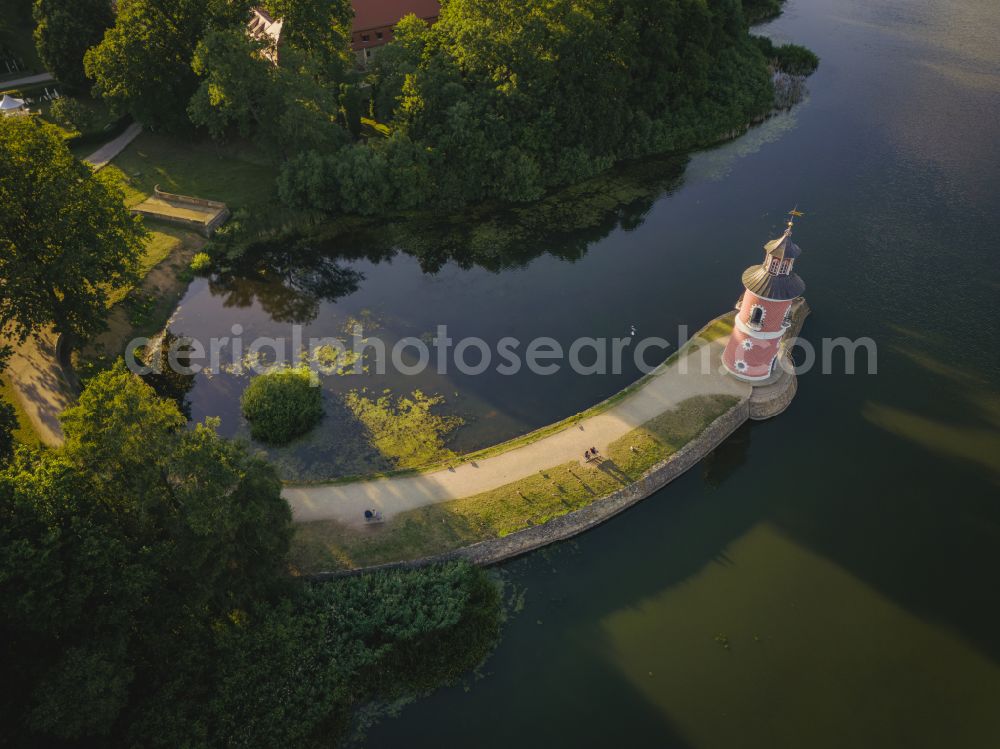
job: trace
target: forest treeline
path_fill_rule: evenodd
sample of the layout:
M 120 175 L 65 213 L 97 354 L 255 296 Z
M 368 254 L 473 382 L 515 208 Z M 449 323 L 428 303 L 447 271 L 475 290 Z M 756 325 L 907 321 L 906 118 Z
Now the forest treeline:
M 279 195 L 288 207 L 322 212 L 373 215 L 417 208 L 449 209 L 493 199 L 516 202 L 534 201 L 553 187 L 579 182 L 621 161 L 711 143 L 766 115 L 773 106 L 772 69 L 792 61 L 795 74 L 808 74 L 818 61 L 803 48 L 761 46 L 749 32 L 748 23 L 777 1 L 741 0 L 445 0 L 437 24 L 406 16 L 394 30 L 395 41 L 380 50 L 367 71 L 357 71 L 349 41 L 352 12 L 349 0 L 269 0 L 263 4 L 285 23 L 280 45 L 248 35 L 244 26 L 252 0 L 120 0 L 116 17 L 79 62 L 79 75 L 90 81 L 95 92 L 157 131 L 180 132 L 195 127 L 221 139 L 250 138 L 280 165 Z M 59 0 L 38 0 L 38 7 L 58 5 Z M 96 13 L 93 23 L 105 26 L 109 19 Z M 79 38 L 93 39 L 94 30 L 80 30 Z

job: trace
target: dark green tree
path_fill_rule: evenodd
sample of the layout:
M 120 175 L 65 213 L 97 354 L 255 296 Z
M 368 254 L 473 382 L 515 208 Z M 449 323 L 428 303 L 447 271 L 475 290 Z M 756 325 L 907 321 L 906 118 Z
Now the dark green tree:
M 332 89 L 320 82 L 320 76 L 314 69 L 315 60 L 291 46 L 285 49 L 280 67 L 264 55 L 268 42 L 250 38 L 243 29 L 237 29 L 209 32 L 198 45 L 193 60 L 193 70 L 202 80 L 187 109 L 194 124 L 207 128 L 212 137 L 221 138 L 234 131 L 244 137 L 253 137 L 266 152 L 279 155 L 283 160 L 306 149 L 334 150 L 350 140 L 347 134 L 337 123 L 339 105 L 336 87 Z
M 776 17 L 781 14 L 781 6 L 785 0 L 742 0 L 742 4 L 745 18 L 747 23 L 752 25 L 766 21 Z
M 32 734 L 78 740 L 117 735 L 115 743 L 152 744 L 154 734 L 141 734 L 151 725 L 164 732 L 154 743 L 175 746 L 189 741 L 193 730 L 180 726 L 165 727 L 183 706 L 195 711 L 208 666 L 203 659 L 217 632 L 236 611 L 269 598 L 283 579 L 291 515 L 273 470 L 237 444 L 220 439 L 209 424 L 188 431 L 174 402 L 159 399 L 147 385 L 120 366 L 93 379 L 74 408 L 64 414 L 65 447 L 37 455 L 24 454 L 0 475 L 0 642 L 6 695 L 0 707 L 6 731 L 23 745 Z M 135 725 L 139 733 L 124 743 Z
M 241 397 L 241 410 L 250 424 L 252 437 L 268 444 L 283 444 L 309 431 L 323 416 L 322 392 L 309 369 L 303 365 L 297 368 L 281 369 L 255 376 Z
M 15 443 L 14 432 L 18 426 L 18 422 L 16 412 L 12 404 L 7 403 L 4 399 L 0 398 L 0 466 L 7 462 L 13 455 Z
M 251 0 L 118 0 L 115 24 L 108 30 L 100 44 L 88 51 L 84 59 L 86 75 L 95 82 L 95 92 L 130 112 L 137 120 L 151 127 L 166 130 L 181 130 L 188 126 L 187 105 L 199 83 L 191 65 L 195 50 L 200 40 L 211 30 L 246 27 Z
M 774 99 L 766 60 L 747 33 L 739 0 L 452 0 L 443 6 L 440 19 L 432 28 L 411 17 L 399 24 L 396 41 L 381 52 L 370 73 L 373 113 L 390 126 L 392 147 L 379 138 L 335 155 L 305 153 L 281 175 L 279 192 L 292 207 L 374 214 L 422 203 L 449 209 L 494 198 L 515 202 L 536 200 L 552 187 L 581 181 L 622 160 L 684 149 L 715 141 L 767 113 Z M 416 177 L 424 188 L 416 198 L 399 200 L 400 186 Z M 414 156 L 395 163 L 386 151 Z M 398 168 L 409 172 L 404 180 L 397 176 Z
M 318 80 L 328 86 L 333 87 L 350 79 L 353 69 L 353 59 L 350 49 L 351 27 L 354 14 L 350 0 L 267 0 L 265 5 L 273 15 L 283 20 L 281 47 L 282 54 L 289 49 L 293 49 L 314 61 L 314 74 Z
M 463 562 L 417 570 L 381 572 L 324 584 L 304 586 L 298 595 L 278 606 L 260 608 L 221 634 L 219 689 L 210 707 L 217 745 L 329 747 L 347 734 L 353 707 L 376 700 L 383 702 L 426 692 L 442 684 L 452 683 L 479 664 L 490 652 L 498 634 L 499 592 L 484 572 Z
M 382 49 L 371 64 L 369 77 L 372 87 L 372 114 L 378 121 L 387 122 L 392 119 L 402 94 L 406 76 L 416 72 L 429 39 L 429 24 L 411 13 L 402 19 L 393 30 L 393 42 Z
M 34 118 L 0 118 L 0 220 L 0 330 L 10 330 L 20 339 L 51 323 L 56 331 L 84 341 L 105 327 L 109 290 L 133 282 L 145 235 L 139 218 L 131 216 L 123 201 L 123 196 L 111 173 L 95 173 L 71 155 L 58 129 Z
M 35 0 L 33 11 L 35 26 L 34 34 L 35 44 L 41 61 L 52 74 L 71 91 L 83 92 L 90 86 L 84 71 L 83 57 L 87 50 L 101 42 L 105 32 L 115 22 L 111 4 L 105 0 Z
M 355 708 L 418 694 L 461 677 L 488 655 L 498 634 L 499 590 L 483 571 L 462 562 L 414 571 L 390 571 L 322 584 L 297 584 L 285 574 L 291 515 L 273 469 L 248 454 L 244 446 L 220 439 L 209 424 L 188 431 L 174 401 L 161 399 L 121 365 L 94 378 L 64 419 L 65 447 L 38 453 L 22 451 L 0 473 L 0 706 L 5 742 L 15 746 L 51 745 L 57 740 L 78 745 L 146 747 L 209 746 L 332 746 L 345 736 Z
M 150 385 L 159 397 L 172 399 L 186 418 L 190 418 L 190 404 L 187 396 L 194 385 L 195 375 L 187 371 L 191 364 L 191 340 L 180 338 L 167 328 L 158 339 L 150 343 L 142 357 L 143 361 L 152 371 L 142 376 L 143 381 Z

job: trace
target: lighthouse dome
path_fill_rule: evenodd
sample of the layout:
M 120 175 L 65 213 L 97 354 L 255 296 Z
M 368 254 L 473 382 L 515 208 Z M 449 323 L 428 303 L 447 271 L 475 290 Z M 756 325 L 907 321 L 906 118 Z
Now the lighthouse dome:
M 765 244 L 764 248 L 768 256 L 775 258 L 783 259 L 787 258 L 792 259 L 798 258 L 802 250 L 791 239 L 791 222 L 788 227 L 781 237 L 772 240 Z
M 802 295 L 805 289 L 805 283 L 796 273 L 781 275 L 770 273 L 765 265 L 758 265 L 747 268 L 742 277 L 743 283 L 747 290 L 761 297 L 772 300 L 790 300 Z

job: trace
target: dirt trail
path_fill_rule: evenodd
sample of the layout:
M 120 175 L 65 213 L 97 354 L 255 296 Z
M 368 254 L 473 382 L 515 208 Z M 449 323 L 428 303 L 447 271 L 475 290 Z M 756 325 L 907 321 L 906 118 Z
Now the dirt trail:
M 46 331 L 37 338 L 30 338 L 21 346 L 17 345 L 4 373 L 38 436 L 46 445 L 55 446 L 62 443 L 63 436 L 58 417 L 61 412 L 76 402 L 76 392 L 71 375 L 67 375 L 59 363 L 56 354 L 57 336 L 50 331 Z

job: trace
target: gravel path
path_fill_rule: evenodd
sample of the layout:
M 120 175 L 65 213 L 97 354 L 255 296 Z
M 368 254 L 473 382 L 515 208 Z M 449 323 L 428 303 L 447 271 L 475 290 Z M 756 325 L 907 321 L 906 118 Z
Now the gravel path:
M 47 72 L 17 79 L 9 80 L 0 82 L 0 90 L 5 90 L 16 89 L 42 83 L 51 82 L 55 82 L 51 74 Z
M 102 146 L 84 160 L 95 168 L 95 170 L 99 170 L 105 166 L 130 144 L 142 131 L 142 126 L 138 123 L 132 123 L 122 134 Z
M 530 444 L 491 457 L 428 473 L 347 483 L 286 488 L 283 493 L 292 508 L 296 522 L 329 519 L 351 525 L 364 526 L 364 509 L 378 508 L 386 519 L 414 508 L 481 493 L 518 480 L 542 470 L 576 460 L 583 462 L 583 454 L 590 446 L 605 451 L 610 443 L 653 418 L 676 407 L 687 398 L 703 395 L 730 395 L 748 398 L 752 387 L 720 371 L 721 355 L 728 337 L 724 337 L 685 355 L 659 372 L 642 387 L 608 410 Z M 701 362 L 706 355 L 709 366 L 702 368 Z

